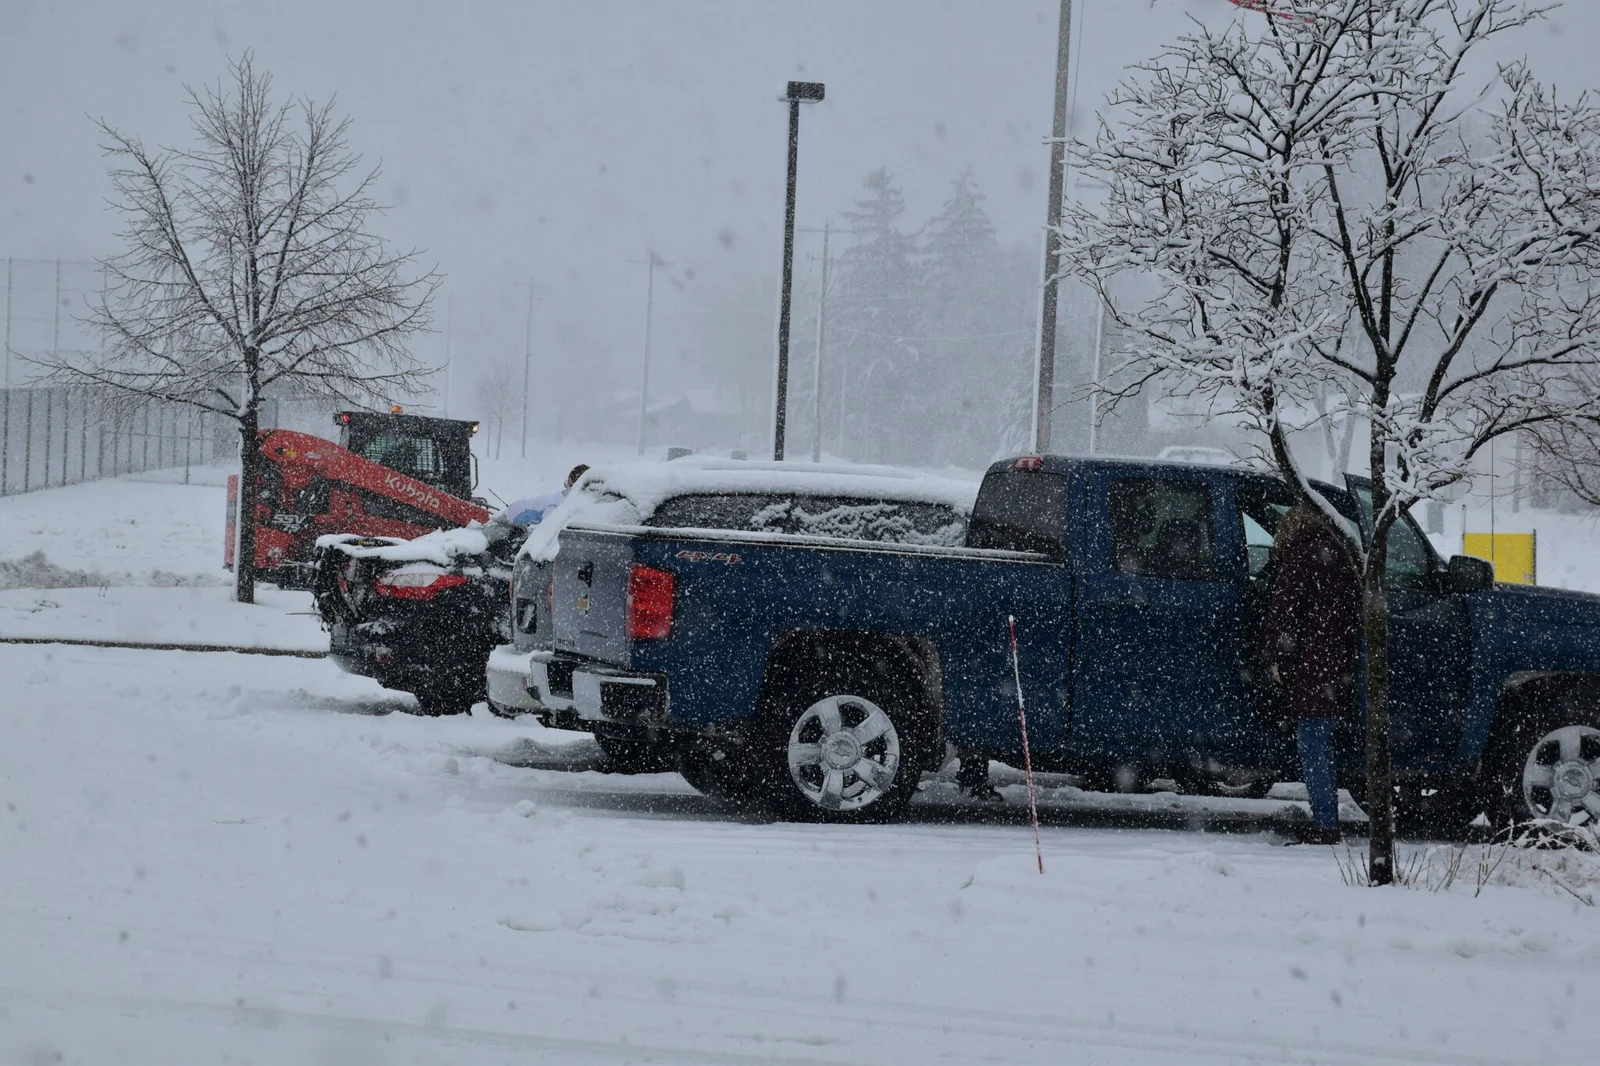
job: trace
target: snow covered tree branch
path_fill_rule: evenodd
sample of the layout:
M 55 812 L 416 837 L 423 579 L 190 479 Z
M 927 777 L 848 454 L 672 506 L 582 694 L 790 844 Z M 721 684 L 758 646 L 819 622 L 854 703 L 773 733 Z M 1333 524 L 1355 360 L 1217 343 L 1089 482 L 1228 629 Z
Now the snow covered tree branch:
M 1256 431 L 1261 456 L 1339 520 L 1311 485 L 1288 440 L 1338 409 L 1366 419 L 1372 516 L 1367 537 L 1339 519 L 1365 571 L 1369 798 L 1374 804 L 1373 882 L 1387 883 L 1393 855 L 1387 725 L 1386 561 L 1389 529 L 1415 502 L 1444 494 L 1469 477 L 1477 454 L 1497 438 L 1520 433 L 1579 463 L 1600 457 L 1592 442 L 1600 419 L 1600 287 L 1600 110 L 1587 94 L 1564 99 L 1519 63 L 1500 66 L 1489 79 L 1471 77 L 1487 44 L 1528 24 L 1544 11 L 1521 0 L 1293 0 L 1293 19 L 1243 15 L 1221 29 L 1200 24 L 1132 74 L 1110 98 L 1093 143 L 1076 145 L 1075 162 L 1109 183 L 1103 204 L 1068 204 L 1059 235 L 1068 272 L 1094 287 L 1124 336 L 1122 369 L 1127 381 L 1157 377 L 1170 389 L 1197 396 Z
M 270 76 L 256 71 L 249 53 L 231 66 L 229 82 L 188 93 L 196 142 L 192 148 L 154 148 L 101 122 L 107 153 L 118 160 L 112 205 L 122 214 L 124 252 L 103 261 L 108 283 L 89 319 L 108 340 L 103 352 L 53 355 L 46 365 L 58 382 L 99 385 L 132 401 L 163 400 L 184 403 L 232 419 L 239 427 L 242 457 L 241 500 L 256 498 L 259 408 L 267 391 L 328 398 L 353 408 L 381 404 L 424 387 L 430 369 L 409 353 L 407 342 L 430 326 L 430 303 L 439 278 L 417 268 L 417 252 L 393 252 L 369 226 L 381 207 L 372 195 L 378 170 L 361 171 L 361 158 L 349 147 L 348 120 L 336 117 L 332 104 L 272 103 Z M 253 522 L 241 520 L 237 596 L 246 603 L 253 597 Z

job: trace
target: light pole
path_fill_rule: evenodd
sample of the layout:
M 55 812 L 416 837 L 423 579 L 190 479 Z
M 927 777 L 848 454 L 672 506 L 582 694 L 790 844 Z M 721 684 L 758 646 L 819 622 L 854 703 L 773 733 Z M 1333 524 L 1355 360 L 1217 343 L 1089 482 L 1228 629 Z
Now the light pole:
M 785 96 L 779 99 L 789 104 L 789 123 L 786 200 L 781 295 L 778 331 L 778 352 L 773 452 L 775 460 L 783 460 L 785 445 L 788 365 L 796 201 L 799 115 L 801 102 L 814 103 L 824 100 L 824 83 L 789 81 Z

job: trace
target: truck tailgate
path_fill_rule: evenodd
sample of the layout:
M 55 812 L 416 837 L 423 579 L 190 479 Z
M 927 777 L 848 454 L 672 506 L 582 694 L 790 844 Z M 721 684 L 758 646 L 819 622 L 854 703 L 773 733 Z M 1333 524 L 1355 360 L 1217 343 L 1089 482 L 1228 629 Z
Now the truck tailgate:
M 552 602 L 553 645 L 558 650 L 621 666 L 630 666 L 630 645 L 626 629 L 628 582 L 633 556 L 632 542 L 627 536 L 579 529 L 567 529 L 561 533 L 560 550 L 554 563 Z

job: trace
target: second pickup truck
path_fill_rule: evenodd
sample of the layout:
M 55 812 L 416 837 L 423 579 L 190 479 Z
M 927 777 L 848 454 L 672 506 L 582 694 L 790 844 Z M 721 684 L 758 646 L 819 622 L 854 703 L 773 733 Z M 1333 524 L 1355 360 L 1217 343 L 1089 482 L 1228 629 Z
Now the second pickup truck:
M 637 742 L 676 760 L 690 783 L 710 793 L 760 800 L 782 817 L 850 822 L 894 818 L 947 746 L 1017 764 L 1023 755 L 1007 623 L 1014 616 L 1034 765 L 1085 775 L 1091 784 L 1136 776 L 1174 778 L 1188 787 L 1296 779 L 1295 748 L 1255 654 L 1273 574 L 1272 531 L 1293 500 L 1287 486 L 1270 476 L 1232 467 L 1026 455 L 987 471 L 960 546 L 830 539 L 799 531 L 756 533 L 656 520 L 650 527 L 576 519 L 554 543 L 529 543 L 543 587 L 516 586 L 512 597 L 545 600 L 547 645 L 531 655 L 526 686 L 537 712 L 552 724 Z M 1462 824 L 1480 811 L 1511 818 L 1600 819 L 1600 597 L 1494 584 L 1487 563 L 1463 556 L 1442 560 L 1409 516 L 1392 533 L 1389 562 L 1393 755 L 1405 800 L 1428 795 L 1430 813 Z M 1361 721 L 1344 722 L 1337 741 L 1341 781 L 1361 793 Z M 1362 484 L 1318 488 L 1360 528 L 1368 528 Z

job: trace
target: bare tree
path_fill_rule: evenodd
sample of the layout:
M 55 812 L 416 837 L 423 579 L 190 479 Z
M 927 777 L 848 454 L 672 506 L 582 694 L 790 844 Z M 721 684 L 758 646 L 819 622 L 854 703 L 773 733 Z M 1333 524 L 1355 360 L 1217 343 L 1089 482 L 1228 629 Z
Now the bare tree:
M 428 328 L 437 275 L 416 270 L 417 252 L 391 252 L 370 227 L 381 208 L 372 195 L 378 170 L 361 171 L 361 158 L 348 145 L 349 120 L 336 117 L 332 103 L 272 102 L 270 76 L 256 71 L 247 52 L 220 84 L 187 94 L 196 141 L 190 148 L 148 148 L 141 140 L 100 121 L 106 152 L 119 161 L 112 174 L 125 251 L 104 261 L 108 284 L 89 318 L 108 339 L 103 353 L 64 353 L 46 362 L 57 381 L 97 384 L 136 399 L 177 401 L 235 420 L 240 434 L 241 466 L 235 597 L 253 602 L 254 523 L 249 518 L 260 485 L 258 413 L 267 390 L 325 397 L 356 407 L 383 403 L 425 389 L 428 369 L 407 351 L 406 340 Z
M 501 359 L 492 364 L 484 374 L 477 379 L 473 395 L 481 416 L 493 431 L 495 458 L 499 459 L 506 421 L 520 413 L 522 408 L 521 375 L 509 360 Z
M 1331 516 L 1349 539 L 1363 566 L 1367 800 L 1372 823 L 1371 883 L 1393 880 L 1394 831 L 1389 731 L 1387 565 L 1390 530 L 1410 506 L 1470 478 L 1474 459 L 1492 440 L 1521 431 L 1593 442 L 1600 413 L 1600 356 L 1592 340 L 1600 323 L 1600 113 L 1586 95 L 1563 99 L 1534 80 L 1525 64 L 1504 65 L 1487 85 L 1466 75 L 1487 43 L 1538 18 L 1540 11 L 1517 0 L 1281 0 L 1218 30 L 1199 25 L 1140 68 L 1113 94 L 1093 144 L 1077 146 L 1077 162 L 1110 182 L 1099 207 L 1070 205 L 1061 232 L 1066 262 L 1104 298 L 1123 338 L 1121 394 L 1153 380 L 1209 400 L 1215 412 L 1239 415 L 1258 435 L 1263 456 Z M 1311 486 L 1289 446 L 1291 431 L 1314 427 L 1336 410 L 1366 421 L 1372 516 L 1366 539 Z

